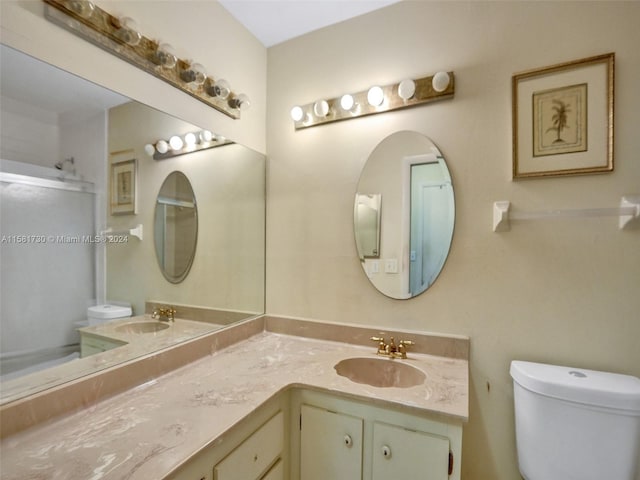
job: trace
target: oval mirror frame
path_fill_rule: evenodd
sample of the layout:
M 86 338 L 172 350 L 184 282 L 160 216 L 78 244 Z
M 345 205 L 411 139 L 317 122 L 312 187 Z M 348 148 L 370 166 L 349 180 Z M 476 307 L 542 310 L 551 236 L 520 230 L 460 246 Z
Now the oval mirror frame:
M 455 200 L 451 176 L 445 160 L 439 149 L 428 137 L 413 131 L 399 131 L 388 136 L 375 147 L 364 166 L 358 183 L 354 204 L 354 233 L 357 251 L 364 273 L 375 288 L 386 296 L 396 299 L 410 299 L 426 291 L 435 281 L 443 269 L 450 250 L 455 222 Z
M 167 280 L 175 284 L 182 282 L 188 274 L 192 266 L 196 251 L 198 231 L 198 220 L 196 199 L 190 181 L 183 172 L 173 171 L 165 179 L 157 195 L 154 217 L 154 240 L 156 256 L 160 269 Z

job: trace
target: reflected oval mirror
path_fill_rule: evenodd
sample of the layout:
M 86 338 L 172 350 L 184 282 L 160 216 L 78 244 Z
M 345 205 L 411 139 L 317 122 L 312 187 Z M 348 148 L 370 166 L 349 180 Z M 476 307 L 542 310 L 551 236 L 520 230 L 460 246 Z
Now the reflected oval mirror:
M 194 259 L 197 241 L 198 224 L 196 199 L 191 184 L 186 176 L 181 171 L 174 171 L 167 176 L 163 183 L 157 196 L 155 210 L 154 237 L 156 256 L 161 270 L 165 278 L 172 283 L 180 283 L 188 274 Z
M 440 151 L 430 139 L 420 133 L 409 131 L 401 131 L 388 136 L 379 143 L 368 158 L 360 177 L 354 203 L 354 232 L 358 254 L 363 270 L 373 285 L 382 293 L 394 299 L 408 299 L 420 294 L 432 285 L 440 273 L 448 255 L 452 239 L 455 219 L 454 192 L 448 167 Z

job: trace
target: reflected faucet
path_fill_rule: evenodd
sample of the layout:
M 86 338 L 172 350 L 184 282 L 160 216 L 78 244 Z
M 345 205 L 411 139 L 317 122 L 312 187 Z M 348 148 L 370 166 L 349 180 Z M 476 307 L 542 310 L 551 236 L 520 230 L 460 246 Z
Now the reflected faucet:
M 406 347 L 409 346 L 414 345 L 414 342 L 406 340 L 402 340 L 396 345 L 394 337 L 390 337 L 390 341 L 387 345 L 383 337 L 371 337 L 371 340 L 378 343 L 377 355 L 386 356 L 392 358 L 396 358 L 407 359 L 407 352 Z
M 158 307 L 153 310 L 151 317 L 160 321 L 173 322 L 175 321 L 174 317 L 177 312 L 174 307 Z

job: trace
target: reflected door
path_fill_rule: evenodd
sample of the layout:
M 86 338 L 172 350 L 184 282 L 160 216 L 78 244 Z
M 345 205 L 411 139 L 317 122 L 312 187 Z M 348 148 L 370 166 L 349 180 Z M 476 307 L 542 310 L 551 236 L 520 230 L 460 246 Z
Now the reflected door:
M 452 196 L 452 187 L 450 183 L 433 182 L 433 173 L 441 168 L 437 163 L 411 165 L 411 195 L 410 252 L 409 274 L 410 280 L 410 294 L 415 295 L 425 290 L 434 282 L 441 270 L 447 257 L 452 230 L 449 226 L 453 224 L 453 207 L 449 200 Z

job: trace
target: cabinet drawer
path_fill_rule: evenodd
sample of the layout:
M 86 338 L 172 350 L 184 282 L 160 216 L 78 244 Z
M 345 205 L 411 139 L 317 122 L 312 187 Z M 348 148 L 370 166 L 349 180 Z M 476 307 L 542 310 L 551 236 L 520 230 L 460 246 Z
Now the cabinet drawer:
M 283 448 L 284 436 L 283 413 L 279 412 L 249 437 L 245 441 L 214 467 L 214 479 L 219 480 L 239 479 L 246 480 L 258 479 L 277 458 L 281 453 Z
M 278 460 L 278 461 L 261 480 L 284 480 L 284 469 L 282 460 Z

